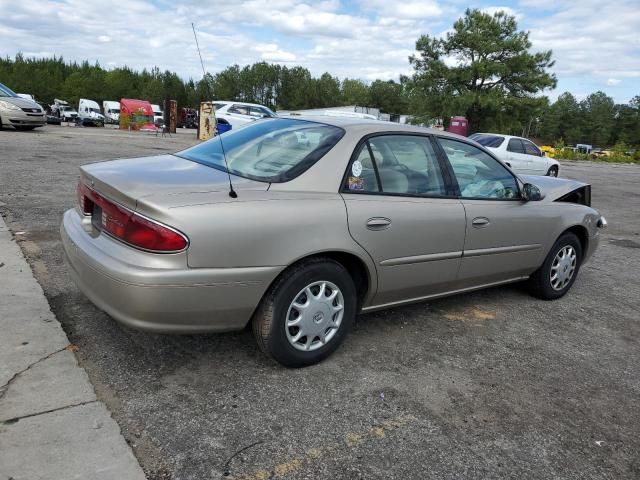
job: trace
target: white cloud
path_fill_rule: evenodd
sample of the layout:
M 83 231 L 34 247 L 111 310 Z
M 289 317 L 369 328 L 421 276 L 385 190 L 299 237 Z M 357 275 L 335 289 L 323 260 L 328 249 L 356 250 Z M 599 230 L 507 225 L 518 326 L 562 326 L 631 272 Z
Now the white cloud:
M 619 0 L 614 8 L 607 9 L 605 16 L 597 14 L 603 7 L 602 2 L 594 0 L 582 0 L 567 5 L 546 17 L 537 19 L 531 22 L 531 38 L 534 48 L 540 50 L 552 49 L 556 65 L 555 70 L 559 76 L 571 75 L 601 78 L 599 79 L 634 77 L 640 76 L 640 39 L 637 28 L 640 23 L 640 11 L 635 0 Z
M 0 0 L 0 56 L 12 56 L 19 51 L 36 56 L 62 55 L 65 59 L 97 61 L 108 67 L 127 65 L 136 69 L 156 67 L 175 71 L 184 78 L 200 78 L 202 74 L 190 24 L 195 21 L 205 66 L 213 73 L 235 63 L 243 65 L 261 61 L 302 64 L 316 76 L 328 70 L 334 76 L 366 79 L 388 79 L 411 73 L 408 56 L 414 53 L 415 43 L 420 34 L 441 35 L 449 30 L 468 2 L 433 0 L 394 2 L 390 0 L 362 0 L 348 4 L 340 0 L 228 0 L 221 2 L 186 0 L 180 2 L 145 0 L 112 0 L 105 2 L 78 0 Z M 640 36 L 637 32 L 640 16 L 637 0 L 620 0 L 604 14 L 602 0 L 581 0 L 577 2 L 559 2 L 555 0 L 522 0 L 515 5 L 501 6 L 499 1 L 486 1 L 478 7 L 489 13 L 500 10 L 517 17 L 521 28 L 530 30 L 534 50 L 553 49 L 554 69 L 559 78 L 578 78 L 590 84 L 576 84 L 575 91 L 611 87 L 618 91 L 633 90 L 633 83 L 625 79 L 640 79 Z

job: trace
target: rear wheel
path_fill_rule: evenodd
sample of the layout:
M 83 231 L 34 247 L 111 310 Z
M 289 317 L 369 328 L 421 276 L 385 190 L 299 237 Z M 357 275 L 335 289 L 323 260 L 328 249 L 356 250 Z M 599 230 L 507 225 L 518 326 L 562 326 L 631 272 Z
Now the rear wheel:
M 558 174 L 559 170 L 557 166 L 553 166 L 551 167 L 550 167 L 547 173 L 547 176 L 556 177 L 558 177 Z
M 314 364 L 324 359 L 336 350 L 348 332 L 354 321 L 356 312 L 356 290 L 352 278 L 342 265 L 330 259 L 318 258 L 305 261 L 283 273 L 265 295 L 252 320 L 253 331 L 260 349 L 265 353 L 284 365 L 290 367 L 301 367 Z
M 542 266 L 529 278 L 529 288 L 532 295 L 545 300 L 551 300 L 559 298 L 565 295 L 569 290 L 573 284 L 577 276 L 581 264 L 582 254 L 582 249 L 580 241 L 575 234 L 568 232 L 560 236 L 550 251 Z

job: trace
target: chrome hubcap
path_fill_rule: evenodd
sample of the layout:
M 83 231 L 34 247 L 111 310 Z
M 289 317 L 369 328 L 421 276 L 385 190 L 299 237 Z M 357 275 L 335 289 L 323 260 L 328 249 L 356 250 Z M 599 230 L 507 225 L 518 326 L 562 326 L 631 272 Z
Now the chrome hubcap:
M 576 266 L 576 250 L 571 246 L 566 244 L 556 255 L 551 266 L 550 279 L 551 285 L 553 289 L 558 291 L 563 289 L 570 281 L 574 274 Z
M 295 296 L 287 312 L 286 321 L 286 336 L 293 347 L 302 351 L 314 351 L 327 343 L 334 337 L 342 322 L 344 314 L 344 298 L 339 288 L 333 283 L 326 281 L 317 281 L 304 288 Z

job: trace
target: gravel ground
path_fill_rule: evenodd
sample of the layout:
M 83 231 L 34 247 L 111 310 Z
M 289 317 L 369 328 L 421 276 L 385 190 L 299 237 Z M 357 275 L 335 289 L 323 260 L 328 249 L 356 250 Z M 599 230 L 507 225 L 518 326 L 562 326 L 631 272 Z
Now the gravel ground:
M 64 261 L 58 231 L 62 213 L 73 206 L 78 165 L 91 161 L 177 151 L 196 142 L 194 131 L 182 131 L 169 138 L 109 130 L 50 126 L 37 132 L 0 131 L 0 210 L 18 240 L 65 331 L 79 348 L 77 355 L 96 387 L 99 398 L 106 402 L 150 479 L 378 478 L 382 479 L 515 478 L 560 478 L 591 479 L 640 477 L 640 198 L 640 166 L 563 162 L 561 176 L 585 180 L 593 185 L 593 205 L 606 215 L 610 225 L 594 258 L 582 270 L 571 292 L 560 301 L 546 302 L 530 298 L 519 286 L 503 287 L 359 317 L 356 326 L 339 351 L 319 366 L 290 371 L 266 359 L 258 350 L 249 331 L 221 335 L 187 336 L 154 335 L 126 330 L 88 302 L 71 281 Z

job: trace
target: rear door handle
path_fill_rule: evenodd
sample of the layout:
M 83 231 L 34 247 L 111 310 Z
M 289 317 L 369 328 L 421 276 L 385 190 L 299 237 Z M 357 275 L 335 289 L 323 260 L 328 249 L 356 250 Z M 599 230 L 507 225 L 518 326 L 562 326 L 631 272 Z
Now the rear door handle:
M 366 227 L 370 230 L 382 230 L 388 228 L 391 223 L 390 219 L 383 217 L 374 217 L 369 219 L 366 223 Z
M 490 220 L 488 218 L 484 217 L 477 217 L 473 219 L 472 224 L 473 226 L 477 228 L 481 228 L 489 225 L 490 224 Z

